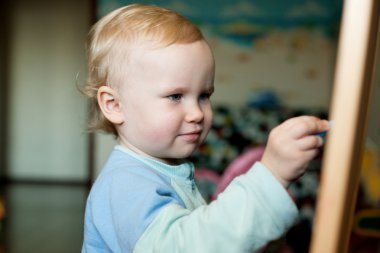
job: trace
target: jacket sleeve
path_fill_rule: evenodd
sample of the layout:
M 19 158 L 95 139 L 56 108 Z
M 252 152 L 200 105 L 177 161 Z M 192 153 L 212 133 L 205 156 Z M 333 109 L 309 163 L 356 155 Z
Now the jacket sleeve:
M 240 253 L 257 251 L 263 248 L 267 243 L 280 237 L 294 224 L 298 215 L 298 211 L 294 203 L 286 191 L 269 171 L 261 163 L 257 163 L 244 175 L 237 177 L 217 199 L 209 204 L 200 207 L 192 211 L 186 209 L 180 205 L 174 203 L 165 206 L 149 225 L 136 243 L 133 252 L 138 253 L 161 252 L 179 252 L 184 253 L 203 252 L 208 253 L 219 252 Z
M 82 251 L 87 253 L 96 252 L 131 253 L 137 241 L 146 230 L 158 214 L 167 206 L 175 205 L 181 206 L 185 206 L 174 190 L 170 186 L 168 180 L 137 164 L 132 164 L 130 170 L 126 170 L 123 166 L 118 166 L 122 169 L 114 169 L 111 171 L 107 171 L 99 176 L 91 191 L 86 207 L 84 244 Z

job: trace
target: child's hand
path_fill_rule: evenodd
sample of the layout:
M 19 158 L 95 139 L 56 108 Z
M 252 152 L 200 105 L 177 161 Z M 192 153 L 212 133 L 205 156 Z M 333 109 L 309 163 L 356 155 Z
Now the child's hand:
M 329 124 L 327 120 L 322 120 L 312 116 L 301 116 L 299 117 L 291 118 L 275 128 L 270 133 L 266 149 L 261 161 L 274 175 L 280 182 L 286 188 L 294 181 L 303 175 L 309 163 L 318 153 L 319 149 L 323 144 L 323 139 L 319 136 L 315 134 L 329 130 Z

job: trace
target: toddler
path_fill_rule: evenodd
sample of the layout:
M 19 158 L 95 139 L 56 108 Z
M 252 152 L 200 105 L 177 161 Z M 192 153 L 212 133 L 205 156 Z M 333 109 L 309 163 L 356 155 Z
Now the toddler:
M 91 30 L 88 42 L 88 80 L 85 90 L 93 107 L 93 117 L 90 124 L 91 128 L 105 131 L 116 135 L 120 143 L 114 149 L 92 188 L 86 204 L 83 252 L 118 252 L 212 253 L 216 252 L 239 253 L 259 251 L 269 242 L 283 235 L 294 223 L 297 217 L 297 209 L 286 190 L 290 183 L 300 177 L 323 143 L 322 138 L 314 134 L 328 130 L 328 122 L 311 116 L 302 116 L 288 120 L 272 130 L 262 160 L 254 165 L 246 174 L 236 178 L 216 200 L 206 205 L 194 182 L 194 165 L 186 160 L 205 139 L 212 123 L 212 110 L 210 98 L 214 90 L 214 59 L 211 49 L 198 28 L 187 19 L 172 11 L 154 6 L 135 4 L 115 10 L 98 21 Z

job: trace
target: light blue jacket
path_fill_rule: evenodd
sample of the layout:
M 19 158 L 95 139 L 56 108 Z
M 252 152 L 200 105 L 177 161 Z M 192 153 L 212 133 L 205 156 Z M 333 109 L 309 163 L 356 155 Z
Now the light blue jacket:
M 109 159 L 92 188 L 86 205 L 84 240 L 82 253 L 97 253 L 104 252 L 125 253 L 129 252 L 140 253 L 170 253 L 174 252 L 187 253 L 212 253 L 216 252 L 241 253 L 258 251 L 271 241 L 278 238 L 293 225 L 298 215 L 297 208 L 286 191 L 269 171 L 261 163 L 256 163 L 246 174 L 236 178 L 216 200 L 207 205 L 203 199 L 194 183 L 194 166 L 190 163 L 186 163 L 176 166 L 172 166 L 150 159 L 139 156 L 121 146 L 117 146 L 110 155 Z

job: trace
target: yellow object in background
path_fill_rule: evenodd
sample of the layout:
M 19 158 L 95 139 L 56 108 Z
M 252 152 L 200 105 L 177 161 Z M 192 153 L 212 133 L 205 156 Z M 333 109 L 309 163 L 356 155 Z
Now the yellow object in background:
M 0 197 L 0 233 L 2 229 L 3 224 L 2 223 L 5 218 L 5 213 L 6 215 L 5 209 L 5 205 L 2 199 Z M 1 248 L 1 244 L 0 246 L 0 253 L 2 253 L 3 252 Z M 1 236 L 1 233 L 0 234 Z
M 368 209 L 364 209 L 358 210 L 354 217 L 353 230 L 356 234 L 363 236 L 370 237 L 380 237 L 380 170 L 379 161 L 380 161 L 378 157 L 379 153 L 379 149 L 369 140 L 368 140 L 363 156 L 361 172 L 361 186 L 364 192 L 365 200 L 370 207 Z
M 366 209 L 364 210 L 360 210 L 355 216 L 354 227 L 354 232 L 362 236 L 379 237 L 380 237 L 380 209 Z
M 379 157 L 378 159 L 379 152 L 378 148 L 370 141 L 368 141 L 364 152 L 362 163 L 361 178 L 361 183 L 366 199 L 371 205 L 379 207 L 380 203 L 380 174 Z
M 4 219 L 5 217 L 5 206 L 3 201 L 2 200 L 1 198 L 0 200 L 0 221 Z

